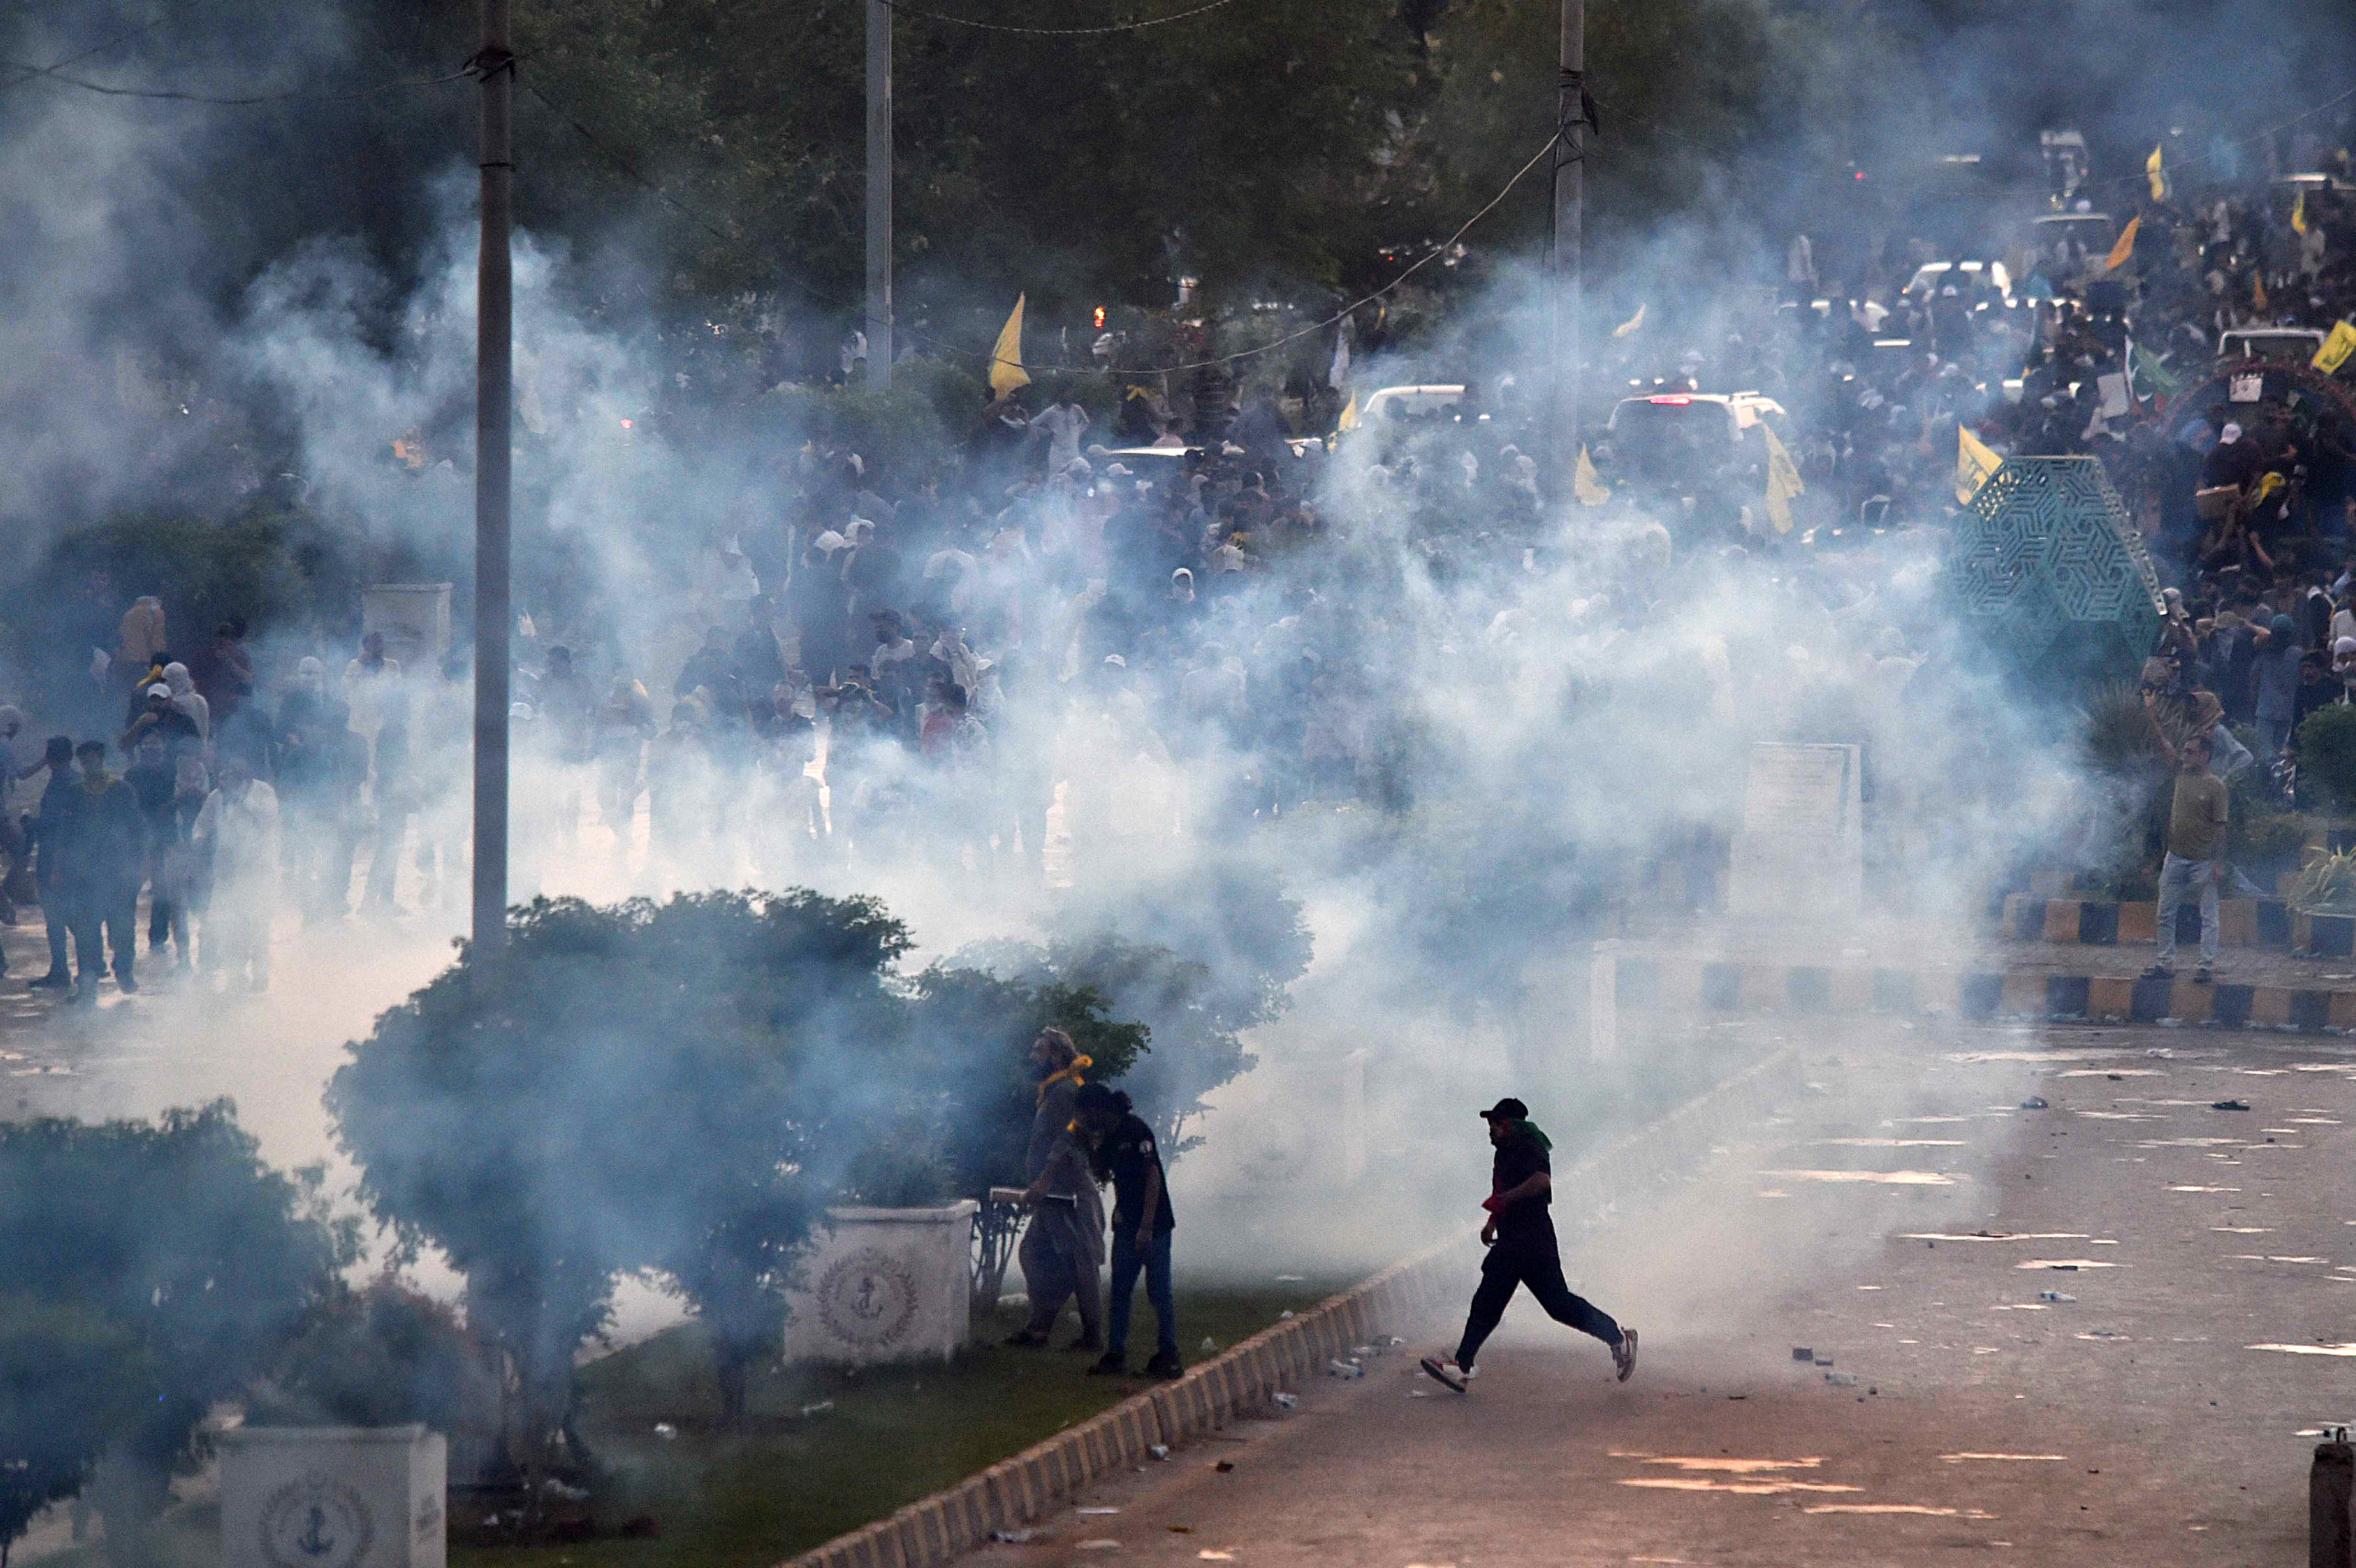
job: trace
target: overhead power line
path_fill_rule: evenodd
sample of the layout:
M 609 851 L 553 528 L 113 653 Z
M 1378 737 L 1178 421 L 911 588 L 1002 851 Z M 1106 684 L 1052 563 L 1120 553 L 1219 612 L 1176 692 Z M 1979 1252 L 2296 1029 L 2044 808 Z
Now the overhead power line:
M 1496 193 L 1449 236 L 1381 286 L 1323 319 L 1266 344 L 1222 356 L 1164 366 L 1116 368 L 1115 374 L 1137 376 L 1174 374 L 1231 364 L 1263 355 L 1333 326 L 1362 307 L 1389 294 L 1431 261 L 1448 251 L 1503 201 L 1522 178 L 1553 152 L 1561 139 L 1558 133 L 1545 143 Z M 749 241 L 707 218 L 661 187 L 589 129 L 570 109 L 560 103 L 527 78 L 523 88 L 576 133 L 615 171 L 711 236 L 733 247 L 748 247 Z M 894 330 L 940 351 L 986 367 L 1001 362 L 993 351 L 972 348 L 927 333 L 915 331 L 894 323 Z M 783 281 L 805 296 L 851 315 L 863 325 L 882 325 L 863 309 L 787 274 Z M 1057 373 L 1085 368 L 1055 366 L 1037 368 Z
M 0 85 L 0 91 L 46 78 L 53 78 L 65 68 L 101 53 L 106 52 L 152 30 L 166 18 L 162 13 L 144 24 L 99 44 L 68 56 L 48 67 L 15 66 L 22 74 Z
M 1097 36 L 1138 31 L 1187 20 L 1234 4 L 1236 0 L 1215 0 L 1170 15 L 1126 23 L 1075 27 L 1045 27 L 1006 24 L 926 11 L 892 0 L 880 1 L 894 12 L 937 23 L 993 32 L 1042 37 Z

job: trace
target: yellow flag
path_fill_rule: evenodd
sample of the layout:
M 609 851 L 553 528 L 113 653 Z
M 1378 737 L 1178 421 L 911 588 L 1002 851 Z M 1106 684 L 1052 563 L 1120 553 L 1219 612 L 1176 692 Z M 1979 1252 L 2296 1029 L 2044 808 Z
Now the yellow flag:
M 1021 343 L 1025 296 L 1018 293 L 1018 299 L 994 346 L 989 375 L 989 385 L 993 395 L 1001 395 L 1029 384 L 1032 379 L 1023 367 Z
M 1771 521 L 1778 533 L 1789 533 L 1794 526 L 1789 502 L 1805 492 L 1804 483 L 1788 453 L 1772 430 L 1762 422 L 1761 428 L 1765 437 L 1769 462 L 1765 490 L 1765 505 Z
M 1640 302 L 1639 309 L 1633 317 L 1614 328 L 1612 335 L 1615 339 L 1625 337 L 1639 329 L 1644 322 L 1648 304 Z
M 2356 351 L 2356 326 L 2343 319 L 2335 324 L 2324 344 L 2319 347 L 2311 362 L 2314 368 L 2327 374 L 2334 374 Z
M 1354 389 L 1339 416 L 1337 423 L 1337 433 L 1344 433 L 1357 429 L 1360 421 L 1357 396 Z
M 2158 144 L 2154 148 L 2146 162 L 2145 166 L 2149 185 L 2151 199 L 2156 203 L 2167 199 L 2167 184 L 2163 163 L 2163 144 Z
M 1966 425 L 1958 424 L 1959 449 L 1954 487 L 1958 504 L 1968 505 L 1978 490 L 1995 473 L 2001 464 L 2001 460 L 1995 452 L 1975 435 Z
M 2290 219 L 2290 226 L 2295 232 L 2303 237 L 2308 233 L 2308 222 L 2305 212 L 2305 190 L 2303 187 L 2297 191 Z
M 2264 283 L 2262 272 L 2254 271 L 2252 302 L 2254 309 L 2262 313 L 2270 310 L 2268 296 Z
M 2106 260 L 2105 270 L 2115 271 L 2124 265 L 2132 256 L 2140 224 L 2140 213 L 2131 218 L 2119 235 Z
M 1574 494 L 1582 506 L 1602 506 L 1609 502 L 1612 492 L 1601 480 L 1590 460 L 1587 447 L 1583 443 L 1580 450 L 1574 478 Z

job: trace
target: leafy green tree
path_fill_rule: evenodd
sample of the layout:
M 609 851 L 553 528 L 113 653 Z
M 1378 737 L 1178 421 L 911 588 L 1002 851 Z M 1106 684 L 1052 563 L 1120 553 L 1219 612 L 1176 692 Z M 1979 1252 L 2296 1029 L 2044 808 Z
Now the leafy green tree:
M 169 1110 L 155 1122 L 116 1121 L 95 1125 L 51 1118 L 0 1126 L 0 1273 L 13 1297 L 10 1357 L 51 1341 L 70 1370 L 113 1358 L 140 1389 L 135 1403 L 118 1403 L 121 1387 L 95 1375 L 83 1385 L 109 1449 L 148 1509 L 160 1510 L 170 1466 L 187 1452 L 198 1423 L 216 1401 L 240 1393 L 334 1290 L 336 1273 L 357 1253 L 353 1226 L 328 1221 L 317 1167 L 291 1176 L 266 1168 L 225 1100 L 197 1109 Z M 27 1459 L 27 1485 L 37 1492 L 59 1484 L 77 1465 L 72 1423 L 65 1423 L 37 1479 Z M 110 1519 L 111 1552 L 130 1552 L 140 1520 Z
M 14 1295 L 0 1297 L 0 1568 L 5 1568 L 8 1551 L 43 1508 L 80 1492 L 108 1443 L 138 1418 L 154 1397 L 154 1371 L 134 1330 L 86 1308 Z
M 1025 1052 L 1043 1028 L 1063 1028 L 1093 1063 L 1086 1074 L 1092 1080 L 1114 1080 L 1130 1071 L 1149 1051 L 1149 1029 L 1136 1022 L 1119 1021 L 1100 992 L 1047 976 L 1009 977 L 975 968 L 935 965 L 916 977 L 908 1042 L 894 1070 L 903 1138 L 930 1150 L 926 1168 L 937 1195 L 982 1198 L 991 1186 L 1025 1184 L 1024 1153 L 1035 1100 L 1035 1080 Z
M 411 1289 L 388 1275 L 360 1289 L 339 1292 L 283 1352 L 247 1403 L 250 1424 L 380 1426 L 421 1423 L 455 1438 L 475 1423 L 469 1398 L 489 1381 L 481 1350 L 452 1306 Z
M 874 1065 L 897 1037 L 902 1004 L 885 981 L 908 936 L 876 902 L 797 891 L 767 898 L 717 892 L 597 909 L 575 901 L 539 901 L 511 916 L 508 953 L 488 965 L 475 951 L 380 1020 L 328 1088 L 343 1146 L 361 1166 L 363 1198 L 409 1246 L 437 1245 L 466 1278 L 470 1314 L 513 1366 L 523 1466 L 574 1462 L 573 1357 L 607 1320 L 613 1280 L 624 1271 L 659 1270 L 672 1278 L 712 1329 L 729 1413 L 740 1413 L 745 1371 L 777 1335 L 792 1264 L 888 1092 Z

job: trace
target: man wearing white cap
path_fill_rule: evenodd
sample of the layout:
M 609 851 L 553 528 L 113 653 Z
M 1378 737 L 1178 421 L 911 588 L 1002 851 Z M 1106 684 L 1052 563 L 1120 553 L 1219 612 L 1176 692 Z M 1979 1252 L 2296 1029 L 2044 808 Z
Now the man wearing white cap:
M 149 732 L 162 735 L 168 753 L 175 756 L 187 745 L 202 745 L 202 736 L 194 720 L 175 707 L 170 686 L 159 681 L 145 688 L 146 709 L 135 717 L 118 741 L 124 753 L 132 753 Z

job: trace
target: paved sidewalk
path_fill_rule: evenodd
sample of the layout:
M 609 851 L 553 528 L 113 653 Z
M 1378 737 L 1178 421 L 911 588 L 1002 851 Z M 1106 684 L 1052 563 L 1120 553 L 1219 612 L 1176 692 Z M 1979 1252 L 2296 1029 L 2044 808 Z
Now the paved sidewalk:
M 1050 1540 L 982 1549 L 968 1562 L 1033 1565 L 1113 1562 L 1428 1565 L 1693 1563 L 1847 1568 L 1986 1558 L 2026 1563 L 2292 1564 L 2304 1563 L 2309 1430 L 2356 1413 L 2356 1358 L 2312 1353 L 2345 1340 L 2356 1281 L 2356 1200 L 2342 1179 L 2356 1119 L 2356 1055 L 2333 1040 L 2128 1029 L 1898 1029 L 1829 1049 L 1796 1084 L 1659 1213 L 1564 1240 L 1574 1286 L 1644 1329 L 1644 1364 L 1631 1384 L 1613 1383 L 1605 1352 L 1516 1304 L 1470 1396 L 1456 1397 L 1418 1375 L 1407 1352 L 1376 1362 L 1365 1381 L 1306 1386 L 1299 1411 L 1247 1423 L 1086 1497 L 1045 1524 Z M 1832 1359 L 1830 1369 L 1792 1360 L 1795 1345 Z

